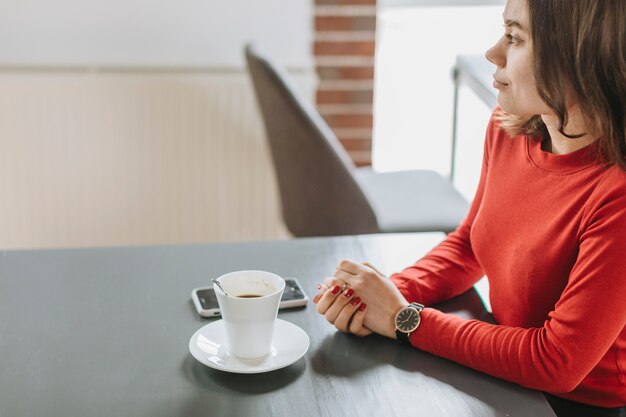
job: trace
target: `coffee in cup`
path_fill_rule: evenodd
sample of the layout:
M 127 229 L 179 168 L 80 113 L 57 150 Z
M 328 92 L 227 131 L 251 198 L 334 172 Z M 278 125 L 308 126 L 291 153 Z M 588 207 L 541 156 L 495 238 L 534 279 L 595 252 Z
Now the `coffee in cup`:
M 214 283 L 214 289 L 216 293 L 224 324 L 226 335 L 226 347 L 230 355 L 245 359 L 258 358 L 266 355 L 270 352 L 275 323 L 281 297 L 285 287 L 285 281 L 279 276 L 273 273 L 263 271 L 247 270 L 233 272 L 223 275 L 217 279 L 226 293 L 225 295 Z

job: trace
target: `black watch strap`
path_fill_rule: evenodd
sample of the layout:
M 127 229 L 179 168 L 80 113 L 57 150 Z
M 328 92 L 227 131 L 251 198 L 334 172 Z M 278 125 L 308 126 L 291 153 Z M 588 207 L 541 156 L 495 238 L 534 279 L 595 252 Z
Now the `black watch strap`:
M 398 341 L 404 344 L 406 344 L 410 345 L 410 340 L 409 338 L 411 333 L 406 333 L 396 329 L 396 336 Z
M 398 341 L 404 344 L 406 344 L 410 345 L 410 337 L 413 332 L 407 333 L 403 332 L 396 328 L 396 336 Z M 412 302 L 414 303 L 410 303 L 407 307 L 409 308 L 413 308 L 418 311 L 418 315 L 424 309 L 424 305 L 418 303 Z

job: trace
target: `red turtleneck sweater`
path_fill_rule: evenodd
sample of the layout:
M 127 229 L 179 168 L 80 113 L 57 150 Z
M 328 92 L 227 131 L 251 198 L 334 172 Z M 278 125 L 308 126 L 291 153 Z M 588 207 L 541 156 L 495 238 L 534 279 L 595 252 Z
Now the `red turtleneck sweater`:
M 604 407 L 626 406 L 626 172 L 598 161 L 596 144 L 565 155 L 556 155 L 542 151 L 540 142 L 524 136 L 509 137 L 493 118 L 488 127 L 481 178 L 469 214 L 456 231 L 416 264 L 391 277 L 408 300 L 431 305 L 465 292 L 485 273 L 490 283 L 490 300 L 497 325 L 462 319 L 427 307 L 422 313 L 422 323 L 410 340 L 415 347 L 497 377 L 572 400 Z

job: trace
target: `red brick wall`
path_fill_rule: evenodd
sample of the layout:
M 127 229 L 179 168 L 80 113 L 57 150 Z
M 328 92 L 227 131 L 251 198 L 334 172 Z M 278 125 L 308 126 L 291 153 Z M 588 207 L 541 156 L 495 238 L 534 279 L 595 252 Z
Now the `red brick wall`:
M 358 166 L 371 165 L 373 114 L 374 59 L 376 19 L 376 0 L 315 0 L 315 42 L 313 46 L 317 72 L 320 79 L 316 99 L 318 109 L 340 140 Z

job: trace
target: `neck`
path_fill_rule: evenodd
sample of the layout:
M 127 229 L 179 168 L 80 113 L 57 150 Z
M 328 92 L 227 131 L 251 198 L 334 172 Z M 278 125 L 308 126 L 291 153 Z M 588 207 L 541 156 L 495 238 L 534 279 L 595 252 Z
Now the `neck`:
M 549 139 L 546 143 L 545 151 L 559 155 L 566 154 L 574 152 L 594 142 L 598 138 L 590 132 L 579 109 L 575 108 L 568 112 L 569 119 L 564 131 L 569 134 L 584 134 L 581 137 L 573 139 L 561 134 L 558 129 L 559 125 L 558 119 L 555 115 L 549 114 L 543 114 L 541 117 L 545 124 L 549 134 Z

